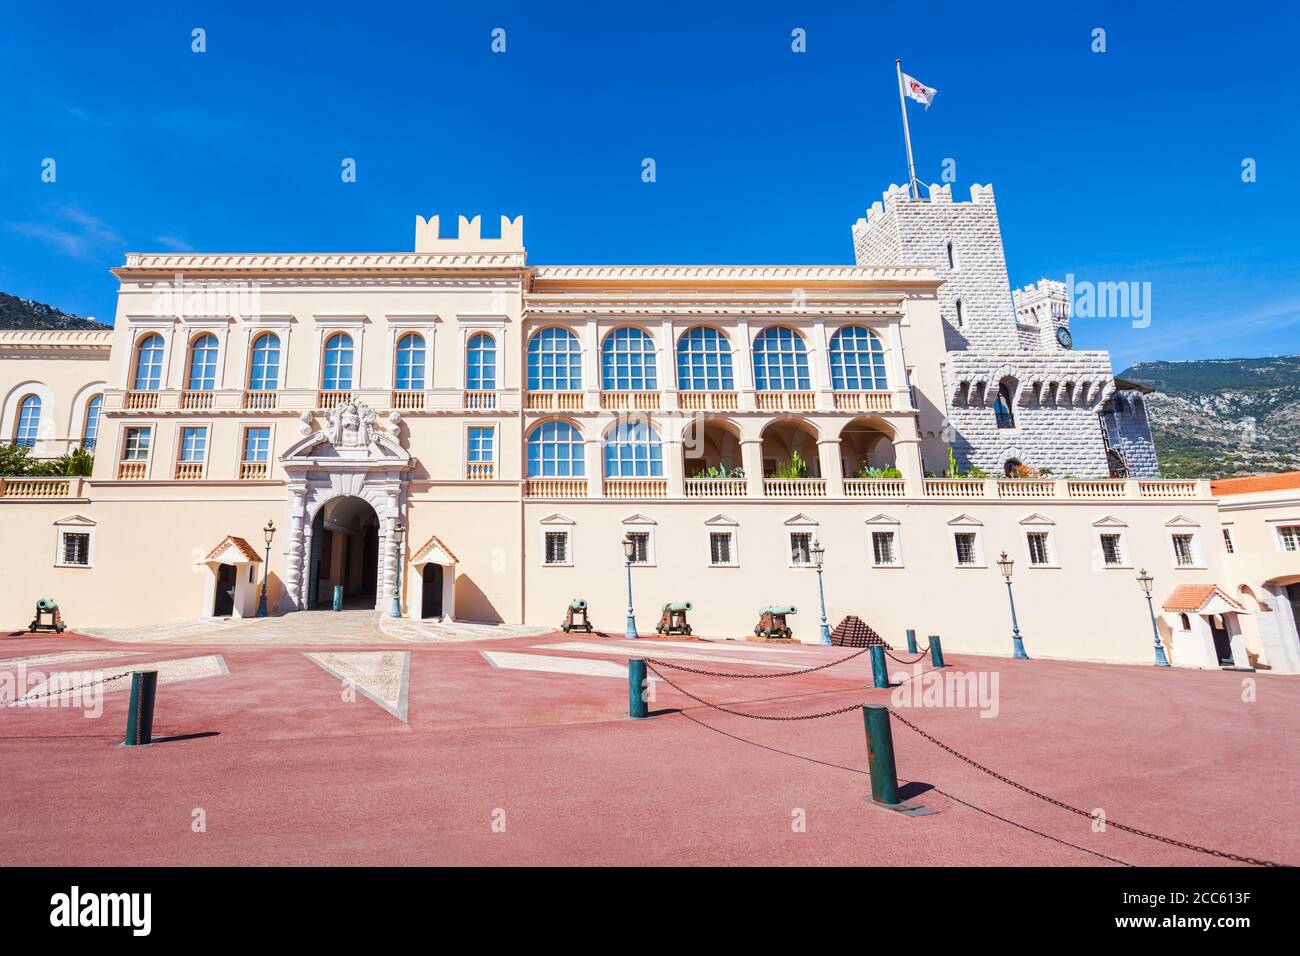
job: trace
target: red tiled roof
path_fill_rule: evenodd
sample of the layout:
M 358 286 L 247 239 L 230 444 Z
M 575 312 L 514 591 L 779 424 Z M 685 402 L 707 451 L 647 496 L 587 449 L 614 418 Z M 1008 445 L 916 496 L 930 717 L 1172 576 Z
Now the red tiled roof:
M 1246 610 L 1243 606 L 1215 584 L 1178 585 L 1161 606 L 1164 610 L 1173 612 L 1198 611 L 1208 603 L 1212 597 L 1218 596 L 1230 605 L 1240 610 Z
M 453 562 L 459 563 L 458 557 L 436 536 L 432 536 L 412 554 L 412 561 L 417 560 L 432 547 L 436 546 L 443 550 Z
M 1211 493 L 1215 496 L 1221 496 L 1290 489 L 1300 489 L 1300 471 L 1270 474 L 1215 480 L 1211 481 Z
M 228 535 L 214 548 L 208 554 L 206 560 L 212 560 L 230 544 L 248 560 L 255 563 L 260 563 L 262 559 L 246 540 L 240 537 Z

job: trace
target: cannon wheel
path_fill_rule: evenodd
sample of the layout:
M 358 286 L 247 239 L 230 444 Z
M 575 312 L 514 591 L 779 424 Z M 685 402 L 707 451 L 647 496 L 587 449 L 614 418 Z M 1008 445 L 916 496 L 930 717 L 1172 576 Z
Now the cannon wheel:
M 567 624 L 561 624 L 561 630 L 565 633 L 570 633 L 570 626 Z

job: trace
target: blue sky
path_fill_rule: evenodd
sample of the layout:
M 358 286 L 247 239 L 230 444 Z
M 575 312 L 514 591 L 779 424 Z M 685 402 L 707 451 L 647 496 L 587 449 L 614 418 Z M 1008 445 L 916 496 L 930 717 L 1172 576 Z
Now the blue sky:
M 29 4 L 9 8 L 0 40 L 0 290 L 105 319 L 114 313 L 114 267 L 127 251 L 347 251 L 411 249 L 414 215 L 524 214 L 530 262 L 833 263 L 852 261 L 850 225 L 887 185 L 906 178 L 893 60 L 941 92 L 928 114 L 910 106 L 919 178 L 938 182 L 944 158 L 956 160 L 956 195 L 975 182 L 995 184 L 1013 285 L 1072 272 L 1081 280 L 1151 282 L 1151 322 L 1144 330 L 1116 318 L 1075 322 L 1076 347 L 1112 349 L 1117 370 L 1133 361 L 1300 353 L 1300 204 L 1295 175 L 1300 60 L 1293 47 L 1300 16 L 1290 4 L 1108 4 L 923 4 L 909 17 L 903 5 L 814 3 L 482 4 L 229 3 Z M 194 27 L 206 29 L 207 53 L 190 51 Z M 357 160 L 357 182 L 340 181 L 345 156 Z M 807 31 L 807 53 L 790 51 L 794 28 Z M 44 158 L 57 161 L 57 183 L 40 181 Z M 491 30 L 506 30 L 506 53 L 491 52 Z M 1241 182 L 1245 157 L 1257 161 L 1258 182 Z M 645 157 L 656 160 L 657 182 L 640 181 Z M 1106 29 L 1106 53 L 1089 49 L 1097 27 Z

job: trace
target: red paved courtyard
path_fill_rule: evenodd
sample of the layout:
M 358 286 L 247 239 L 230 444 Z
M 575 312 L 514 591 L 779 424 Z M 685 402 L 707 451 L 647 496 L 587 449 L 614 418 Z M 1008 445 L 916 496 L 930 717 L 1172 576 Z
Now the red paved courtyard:
M 302 864 L 504 864 L 1203 865 L 1226 861 L 1123 832 L 1051 806 L 963 763 L 895 722 L 894 740 L 905 797 L 941 812 L 912 818 L 866 804 L 869 782 L 860 712 L 811 721 L 759 721 L 720 713 L 659 684 L 649 721 L 628 720 L 626 678 L 496 667 L 481 652 L 556 659 L 561 667 L 622 665 L 622 640 L 556 635 L 440 645 L 402 643 L 338 648 L 340 653 L 409 652 L 406 720 L 362 695 L 345 702 L 339 679 L 303 655 L 329 648 L 117 644 L 76 635 L 0 638 L 0 661 L 71 651 L 119 652 L 122 656 L 44 668 L 64 671 L 220 655 L 227 673 L 159 685 L 154 736 L 180 738 L 137 749 L 120 748 L 128 694 L 105 692 L 102 717 L 88 720 L 78 708 L 0 708 L 1 862 L 7 865 Z M 976 708 L 908 708 L 900 713 L 947 744 L 1024 785 L 1124 824 L 1246 856 L 1300 864 L 1295 819 L 1300 780 L 1295 753 L 1300 681 L 1288 676 L 950 656 L 950 672 L 998 672 L 998 716 L 983 719 Z M 695 695 L 755 714 L 810 714 L 864 701 L 888 703 L 891 691 L 871 689 L 867 655 L 828 670 L 772 679 L 728 679 L 664 672 Z M 698 668 L 749 674 L 785 670 L 759 661 L 813 665 L 850 654 L 849 649 L 696 642 L 639 645 L 634 652 L 752 658 L 756 663 L 700 662 Z M 1254 678 L 1256 701 L 1243 703 L 1243 678 Z M 206 817 L 206 832 L 191 831 L 196 808 Z M 589 650 L 542 648 L 580 642 Z

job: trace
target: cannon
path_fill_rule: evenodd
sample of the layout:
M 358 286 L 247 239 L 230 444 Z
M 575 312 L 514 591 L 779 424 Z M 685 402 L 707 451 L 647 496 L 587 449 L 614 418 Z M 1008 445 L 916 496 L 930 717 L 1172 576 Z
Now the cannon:
M 591 633 L 593 629 L 587 615 L 587 603 L 584 599 L 576 598 L 569 602 L 561 628 L 566 633 L 573 631 L 581 631 L 587 633 Z
M 63 621 L 57 602 L 52 598 L 41 598 L 36 603 L 35 615 L 29 627 L 29 632 L 49 632 L 60 633 L 66 629 L 66 625 Z
M 771 605 L 760 609 L 760 618 L 754 630 L 755 637 L 774 639 L 792 639 L 792 630 L 787 624 L 786 617 L 797 613 L 796 606 Z
M 656 628 L 657 633 L 666 635 L 677 634 L 691 636 L 692 630 L 687 621 L 686 614 L 694 605 L 690 602 L 669 602 L 663 606 L 661 619 Z

